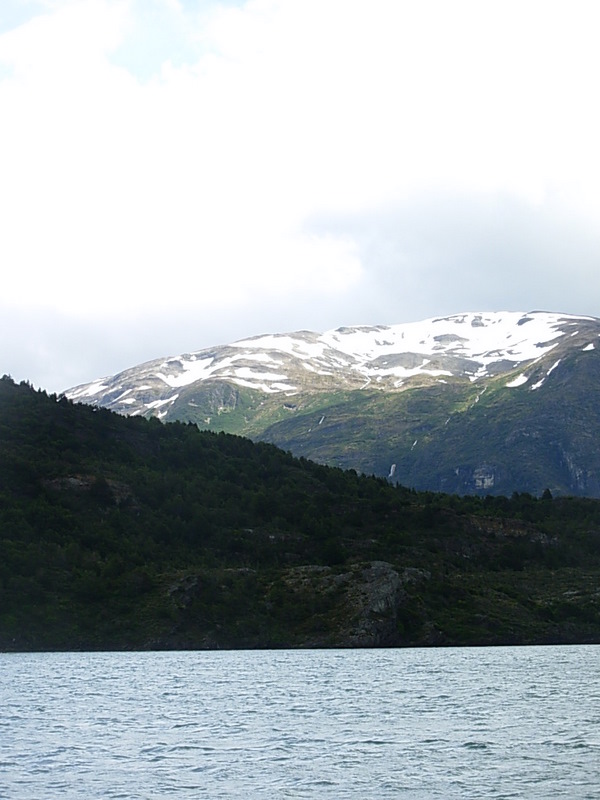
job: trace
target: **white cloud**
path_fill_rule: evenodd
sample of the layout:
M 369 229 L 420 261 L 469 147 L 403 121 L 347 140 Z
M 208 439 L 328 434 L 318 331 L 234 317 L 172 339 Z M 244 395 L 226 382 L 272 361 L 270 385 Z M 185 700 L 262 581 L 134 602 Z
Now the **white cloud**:
M 39 18 L 5 38 L 0 53 L 14 62 L 17 78 L 0 86 L 12 122 L 2 135 L 4 183 L 2 216 L 7 221 L 6 260 L 14 265 L 7 287 L 7 295 L 23 305 L 48 302 L 68 310 L 73 304 L 94 310 L 105 304 L 142 307 L 165 302 L 226 305 L 254 287 L 268 290 L 296 289 L 302 275 L 339 288 L 352 282 L 358 267 L 349 242 L 304 238 L 297 228 L 307 199 L 295 196 L 294 155 L 289 136 L 277 130 L 278 109 L 251 71 L 246 77 L 243 63 L 232 66 L 227 57 L 211 56 L 192 69 L 164 64 L 159 77 L 143 86 L 106 57 L 127 31 L 128 19 L 122 7 L 97 1 L 69 5 L 52 16 Z M 87 290 L 92 275 L 95 290 Z
M 560 207 L 563 218 L 584 219 L 588 232 L 600 229 L 600 163 L 596 155 L 600 124 L 593 100 L 600 59 L 595 40 L 595 3 L 442 1 L 254 0 L 244 3 L 193 3 L 174 0 L 55 0 L 27 22 L 0 36 L 1 73 L 0 202 L 3 301 L 8 307 L 113 319 L 167 311 L 175 316 L 227 314 L 262 320 L 265 331 L 281 321 L 273 307 L 288 305 L 287 319 L 299 325 L 373 321 L 388 256 L 394 257 L 406 288 L 418 292 L 424 262 L 429 264 L 428 280 L 447 285 L 435 242 L 447 240 L 447 228 L 455 228 L 452 257 L 467 262 L 475 244 L 490 238 L 490 224 L 454 215 L 451 197 L 466 198 L 465 213 L 482 197 L 495 208 L 502 197 L 534 214 Z M 413 249 L 382 233 L 381 224 L 406 230 L 414 207 L 430 215 L 429 232 L 436 255 L 427 262 L 427 218 L 414 219 Z M 528 241 L 522 252 L 532 259 L 548 259 L 547 247 Z M 489 302 L 494 286 L 483 281 L 472 302 Z M 398 313 L 417 306 L 399 296 Z M 371 226 L 372 245 L 365 246 L 365 225 Z M 331 318 L 346 307 L 352 319 Z M 589 235 L 585 242 L 585 264 L 589 263 Z M 370 224 L 376 213 L 384 223 Z

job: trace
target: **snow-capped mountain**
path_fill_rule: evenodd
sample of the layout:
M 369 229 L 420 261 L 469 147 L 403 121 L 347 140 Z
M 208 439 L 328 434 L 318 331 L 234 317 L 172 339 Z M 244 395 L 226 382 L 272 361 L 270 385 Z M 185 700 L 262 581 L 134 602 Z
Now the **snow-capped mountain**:
M 306 331 L 257 336 L 226 345 L 144 363 L 113 376 L 69 389 L 65 393 L 69 399 L 103 406 L 128 415 L 152 415 L 165 418 L 185 387 L 208 381 L 224 381 L 268 394 L 293 395 L 297 392 L 371 387 L 392 390 L 401 388 L 413 378 L 429 378 L 442 382 L 449 378 L 465 378 L 473 382 L 513 370 L 519 366 L 534 362 L 554 349 L 567 337 L 587 335 L 586 346 L 591 349 L 599 345 L 600 321 L 594 318 L 542 312 L 506 313 L 469 313 L 392 326 L 344 327 L 321 334 Z M 514 385 L 525 383 L 528 377 L 524 373 L 515 379 Z
M 600 455 L 596 455 L 596 434 L 600 436 L 600 318 L 537 311 L 533 312 L 464 313 L 405 324 L 347 327 L 320 333 L 306 331 L 263 335 L 182 355 L 150 361 L 117 374 L 66 390 L 68 399 L 104 407 L 125 414 L 195 422 L 201 427 L 259 438 L 324 463 L 389 477 L 412 487 L 447 491 L 508 493 L 549 489 L 556 492 L 600 495 Z

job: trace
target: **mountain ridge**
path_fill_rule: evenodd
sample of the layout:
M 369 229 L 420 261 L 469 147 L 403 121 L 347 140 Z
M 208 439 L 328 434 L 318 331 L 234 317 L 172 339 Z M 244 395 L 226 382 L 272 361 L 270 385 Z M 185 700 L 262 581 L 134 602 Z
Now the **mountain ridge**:
M 307 387 L 313 389 L 327 388 L 330 382 L 319 380 L 323 377 L 332 377 L 354 387 L 376 383 L 387 389 L 400 388 L 404 382 L 418 375 L 435 377 L 466 376 L 473 382 L 533 360 L 551 350 L 565 328 L 599 322 L 596 318 L 536 311 L 532 312 L 471 312 L 388 326 L 379 325 L 342 327 L 319 334 L 311 331 L 277 334 L 263 334 L 177 356 L 154 359 L 111 376 L 67 389 L 65 393 L 69 399 L 95 403 L 95 397 L 105 406 L 129 415 L 150 411 L 161 419 L 168 415 L 163 406 L 175 402 L 178 389 L 196 382 L 216 378 L 229 380 L 238 386 L 259 389 L 266 393 L 293 393 Z M 137 401 L 133 389 L 125 383 L 135 376 L 148 378 L 153 383 L 136 387 L 138 391 L 159 391 L 160 397 L 149 402 Z M 310 375 L 304 375 L 296 368 L 292 377 L 285 369 L 296 360 Z M 514 332 L 531 322 L 527 335 L 515 339 Z M 478 335 L 460 336 L 469 331 L 465 324 Z
M 564 416 L 565 408 L 585 408 L 590 430 L 600 430 L 600 417 L 589 397 L 597 395 L 600 380 L 597 376 L 600 318 L 551 312 L 525 312 L 469 312 L 404 324 L 343 327 L 320 334 L 309 331 L 261 335 L 169 358 L 155 359 L 112 376 L 66 390 L 67 399 L 108 408 L 129 416 L 155 416 L 164 421 L 190 421 L 205 429 L 234 433 L 269 442 L 322 463 L 391 478 L 415 488 L 464 493 L 531 491 L 539 494 L 545 487 L 561 494 L 600 494 L 600 463 L 590 447 L 583 418 Z M 546 467 L 541 472 L 535 464 L 536 458 Z M 522 437 L 532 439 L 524 448 Z M 529 466 L 521 470 L 519 460 Z

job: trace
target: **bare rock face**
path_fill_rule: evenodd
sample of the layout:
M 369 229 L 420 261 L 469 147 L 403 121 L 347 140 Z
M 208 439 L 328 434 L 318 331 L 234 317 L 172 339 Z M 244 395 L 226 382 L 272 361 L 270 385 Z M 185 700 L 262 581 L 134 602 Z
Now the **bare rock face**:
M 390 564 L 382 561 L 350 565 L 345 572 L 336 574 L 330 567 L 316 566 L 304 566 L 289 570 L 286 583 L 291 594 L 308 607 L 321 605 L 324 598 L 334 598 L 334 603 L 328 603 L 328 631 L 318 632 L 318 624 L 306 620 L 306 639 L 302 644 L 306 646 L 369 647 L 392 646 L 401 644 L 398 623 L 399 613 L 408 598 L 406 589 L 409 585 L 425 580 L 430 576 L 427 572 L 415 568 L 405 569 L 400 573 Z
M 388 562 L 374 561 L 359 571 L 348 591 L 348 603 L 354 613 L 347 639 L 348 646 L 362 647 L 371 646 L 379 646 L 386 643 L 395 632 L 397 619 L 397 609 L 403 595 L 403 582 L 397 571 Z
M 389 562 L 373 561 L 355 574 L 355 578 L 348 590 L 348 606 L 355 611 L 346 638 L 345 645 L 353 647 L 374 647 L 398 644 L 398 612 L 407 599 L 406 588 L 409 584 L 426 580 L 430 575 L 426 572 L 415 568 L 405 569 L 400 575 Z
M 91 493 L 98 499 L 102 498 L 109 503 L 120 505 L 125 502 L 136 503 L 131 488 L 125 483 L 101 476 L 89 475 L 71 475 L 43 481 L 44 486 L 51 491 L 62 494 L 72 493 L 76 494 Z

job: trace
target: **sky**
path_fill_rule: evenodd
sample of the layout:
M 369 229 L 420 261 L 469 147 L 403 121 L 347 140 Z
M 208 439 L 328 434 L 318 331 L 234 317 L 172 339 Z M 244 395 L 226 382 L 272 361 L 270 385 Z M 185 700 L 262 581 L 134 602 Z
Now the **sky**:
M 600 115 L 597 102 L 600 50 L 597 46 L 597 2 L 530 0 L 185 0 L 1 0 L 0 21 L 0 372 L 55 393 L 155 358 L 189 352 L 263 333 L 407 322 L 465 311 L 556 311 L 600 317 Z

